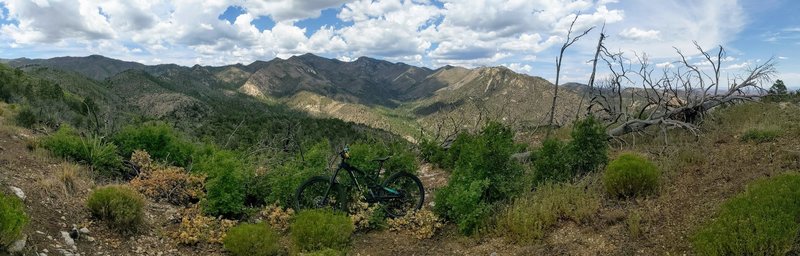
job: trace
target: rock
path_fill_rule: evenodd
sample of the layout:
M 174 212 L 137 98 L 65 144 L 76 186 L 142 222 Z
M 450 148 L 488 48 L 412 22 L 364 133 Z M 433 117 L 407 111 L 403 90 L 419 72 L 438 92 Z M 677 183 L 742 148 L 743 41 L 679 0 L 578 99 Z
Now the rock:
M 16 253 L 20 252 L 25 248 L 26 242 L 26 236 L 22 236 L 24 237 L 20 239 L 15 241 L 9 246 L 8 245 L 7 251 L 10 253 Z
M 78 229 L 74 228 L 73 229 L 69 231 L 69 234 L 72 239 L 78 239 L 81 233 L 80 233 Z
M 64 241 L 67 246 L 71 246 L 75 245 L 75 243 L 73 239 L 70 236 L 69 232 L 63 231 L 62 230 L 61 234 Z
M 89 234 L 90 232 L 88 228 L 84 227 L 80 229 L 79 232 L 83 234 Z
M 22 200 L 24 201 L 26 199 L 26 195 L 20 188 L 13 186 L 8 187 L 13 191 L 14 194 Z
M 94 242 L 95 240 L 95 238 L 90 236 L 87 236 L 86 240 L 90 242 Z

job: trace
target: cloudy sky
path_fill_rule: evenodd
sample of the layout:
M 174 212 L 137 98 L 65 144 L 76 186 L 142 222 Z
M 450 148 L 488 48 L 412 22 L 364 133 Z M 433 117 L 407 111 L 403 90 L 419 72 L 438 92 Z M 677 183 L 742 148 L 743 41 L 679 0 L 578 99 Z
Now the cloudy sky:
M 566 52 L 563 80 L 585 82 L 589 66 L 586 62 L 590 57 L 599 34 L 599 27 L 605 25 L 608 49 L 622 51 L 629 55 L 647 53 L 652 62 L 665 66 L 676 60 L 675 47 L 690 55 L 696 54 L 692 40 L 709 49 L 721 45 L 726 47 L 728 56 L 722 67 L 733 73 L 771 58 L 778 60 L 779 77 L 791 87 L 800 88 L 800 36 L 800 0 L 662 0 L 658 1 L 640 0 L 297 0 L 29 0 L 0 0 L 0 58 L 43 58 L 97 54 L 149 64 L 174 63 L 185 65 L 220 65 L 290 57 L 308 52 L 345 61 L 366 56 L 434 68 L 449 64 L 470 67 L 503 65 L 520 72 L 554 79 L 554 59 L 571 21 L 578 15 L 576 30 L 598 27 Z

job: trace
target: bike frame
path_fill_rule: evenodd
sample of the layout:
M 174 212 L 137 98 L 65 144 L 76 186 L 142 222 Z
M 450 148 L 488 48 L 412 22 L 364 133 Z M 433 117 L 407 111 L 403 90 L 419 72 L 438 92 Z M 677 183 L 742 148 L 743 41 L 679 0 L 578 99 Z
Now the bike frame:
M 359 192 L 363 193 L 363 192 L 356 176 L 356 172 L 362 176 L 365 177 L 370 197 L 375 201 L 380 201 L 391 198 L 397 198 L 401 195 L 396 191 L 384 187 L 380 185 L 377 179 L 369 176 L 363 171 L 351 165 L 344 160 L 340 162 L 338 168 L 334 172 L 329 182 L 329 185 L 324 194 L 324 199 L 323 204 L 327 204 L 327 199 L 331 189 L 336 182 L 336 178 L 341 170 L 346 170 L 347 173 L 352 180 L 356 188 Z M 379 197 L 370 189 L 371 185 L 382 188 L 395 195 L 392 196 L 384 197 L 383 196 Z M 378 171 L 381 169 L 383 164 L 381 162 L 381 166 Z

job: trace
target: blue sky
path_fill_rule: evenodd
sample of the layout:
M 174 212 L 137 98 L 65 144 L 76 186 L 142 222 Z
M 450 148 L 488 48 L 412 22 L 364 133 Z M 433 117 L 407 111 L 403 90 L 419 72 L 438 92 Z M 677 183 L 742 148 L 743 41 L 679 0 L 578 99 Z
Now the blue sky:
M 586 62 L 591 56 L 601 26 L 606 23 L 607 47 L 611 50 L 624 52 L 629 57 L 646 53 L 652 63 L 660 67 L 674 66 L 677 56 L 673 47 L 677 47 L 700 65 L 700 57 L 691 42 L 696 41 L 707 50 L 723 44 L 727 54 L 723 67 L 727 77 L 734 77 L 746 68 L 773 58 L 778 62 L 778 77 L 794 88 L 800 88 L 800 36 L 800 1 L 786 0 L 674 0 L 670 1 L 556 0 L 308 0 L 301 1 L 283 0 L 258 1 L 238 0 L 74 0 L 70 1 L 26 0 L 0 0 L 0 58 L 43 58 L 97 54 L 149 64 L 163 63 L 221 65 L 289 57 L 309 52 L 346 61 L 365 56 L 435 68 L 445 65 L 472 67 L 502 65 L 521 72 L 554 80 L 554 60 L 570 22 L 578 14 L 577 30 L 598 27 L 566 51 L 562 81 L 586 82 L 590 66 Z

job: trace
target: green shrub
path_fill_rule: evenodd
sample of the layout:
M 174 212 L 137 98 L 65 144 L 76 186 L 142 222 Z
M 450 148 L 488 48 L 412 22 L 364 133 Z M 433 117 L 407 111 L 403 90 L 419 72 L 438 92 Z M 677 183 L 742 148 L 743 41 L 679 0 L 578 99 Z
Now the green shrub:
M 263 223 L 258 224 L 241 224 L 230 229 L 225 236 L 223 243 L 226 250 L 230 251 L 233 255 L 240 256 L 260 256 L 279 255 L 281 252 L 280 237 L 278 233 Z
M 416 173 L 418 168 L 416 157 L 411 148 L 405 143 L 396 142 L 392 143 L 384 143 L 374 142 L 370 143 L 364 142 L 360 142 L 350 145 L 350 156 L 349 163 L 354 166 L 368 173 L 371 173 L 379 168 L 379 163 L 372 160 L 383 157 L 390 156 L 392 157 L 384 163 L 383 168 L 386 170 L 385 175 L 387 177 L 396 172 L 404 171 L 411 173 Z
M 608 136 L 603 125 L 597 119 L 590 115 L 588 118 L 575 122 L 571 134 L 572 139 L 568 145 L 568 155 L 571 159 L 571 165 L 576 175 L 582 175 L 595 170 L 600 166 L 608 162 L 607 150 L 608 146 L 607 140 Z
M 7 196 L 0 192 L 0 247 L 6 246 L 14 242 L 15 240 L 20 238 L 22 231 L 27 224 L 29 220 L 24 210 L 25 208 L 24 204 L 17 198 L 13 196 Z
M 328 248 L 342 250 L 349 246 L 350 237 L 355 228 L 349 217 L 341 213 L 323 209 L 311 210 L 303 211 L 297 214 L 290 228 L 291 232 L 290 236 L 293 243 L 299 251 L 309 252 L 321 250 Z
M 116 146 L 111 143 L 107 143 L 96 137 L 86 138 L 81 138 L 71 126 L 63 124 L 56 133 L 42 139 L 41 145 L 57 156 L 84 163 L 91 166 L 94 171 L 101 175 L 108 177 L 119 177 L 123 175 L 122 163 L 121 158 L 117 155 Z
M 328 162 L 328 157 L 332 151 L 330 145 L 327 140 L 323 140 L 308 149 L 303 156 L 297 155 L 282 164 L 267 172 L 265 179 L 270 191 L 265 200 L 267 204 L 276 203 L 284 207 L 294 207 L 293 198 L 295 191 L 303 181 L 313 176 L 320 175 L 324 175 Z
M 800 230 L 800 223 L 797 218 L 800 214 L 800 174 L 794 173 L 788 173 L 768 179 L 757 181 L 748 186 L 747 190 L 723 203 L 718 213 L 697 231 L 691 238 L 694 249 L 699 255 L 785 255 L 792 247 Z
M 535 178 L 536 183 L 546 182 L 547 181 L 560 182 L 567 181 L 595 170 L 600 166 L 607 163 L 608 159 L 607 154 L 608 144 L 604 126 L 591 115 L 588 118 L 575 122 L 572 129 L 571 134 L 572 140 L 567 143 L 565 143 L 553 138 L 544 141 L 542 147 L 532 154 L 534 167 L 536 171 Z
M 431 163 L 436 164 L 440 167 L 443 167 L 442 164 L 447 156 L 447 152 L 441 147 L 440 143 L 436 142 L 436 141 L 424 139 L 419 143 L 420 157 L 425 161 Z
M 543 141 L 541 148 L 537 150 L 532 154 L 533 162 L 536 171 L 534 179 L 538 182 L 542 182 L 549 181 L 558 182 L 570 180 L 573 176 L 569 154 L 565 152 L 567 147 L 565 143 L 555 138 L 551 138 Z
M 106 221 L 109 226 L 114 229 L 125 232 L 135 232 L 141 230 L 144 226 L 144 220 L 143 209 L 145 202 L 144 197 L 128 186 L 120 185 L 108 185 L 94 190 L 89 196 L 87 200 L 87 206 L 92 215 L 97 218 Z
M 221 216 L 234 217 L 240 215 L 243 211 L 245 199 L 245 182 L 249 177 L 252 172 L 239 155 L 231 151 L 219 150 L 210 155 L 202 158 L 194 167 L 194 171 L 207 175 L 206 188 L 206 198 L 202 200 L 203 211 L 207 214 L 213 216 Z
M 447 186 L 437 191 L 435 209 L 438 214 L 456 222 L 459 227 L 459 231 L 465 234 L 471 234 L 476 231 L 491 212 L 492 205 L 497 202 L 508 199 L 517 194 L 523 183 L 521 182 L 522 168 L 517 162 L 510 160 L 510 156 L 514 152 L 513 133 L 506 127 L 496 122 L 488 123 L 480 134 L 475 135 L 461 134 L 451 150 L 455 149 L 458 154 L 454 169 Z
M 745 131 L 740 138 L 741 141 L 746 142 L 750 141 L 758 143 L 761 143 L 775 141 L 781 133 L 779 130 L 773 129 L 750 129 Z
M 154 124 L 146 124 L 135 126 L 128 126 L 124 128 L 113 137 L 114 143 L 119 146 L 120 153 L 125 157 L 130 157 L 134 150 L 143 150 L 148 152 L 155 159 L 182 167 L 187 167 L 191 161 L 195 148 L 193 144 L 181 137 L 179 133 L 173 130 L 169 125 L 162 123 L 156 123 Z
M 39 118 L 37 114 L 29 107 L 24 107 L 19 111 L 15 117 L 15 121 L 17 125 L 28 128 L 32 128 L 33 126 L 39 122 Z
M 626 153 L 621 155 L 607 166 L 603 178 L 606 190 L 610 195 L 618 197 L 632 197 L 654 193 L 658 188 L 660 172 L 654 164 L 642 156 L 630 153 Z
M 501 211 L 496 219 L 496 231 L 518 242 L 529 242 L 543 237 L 546 230 L 562 219 L 567 219 L 577 222 L 581 222 L 586 220 L 597 212 L 601 205 L 600 195 L 591 190 L 587 189 L 585 184 L 579 183 L 575 184 L 567 183 L 543 183 L 534 191 L 519 197 Z

